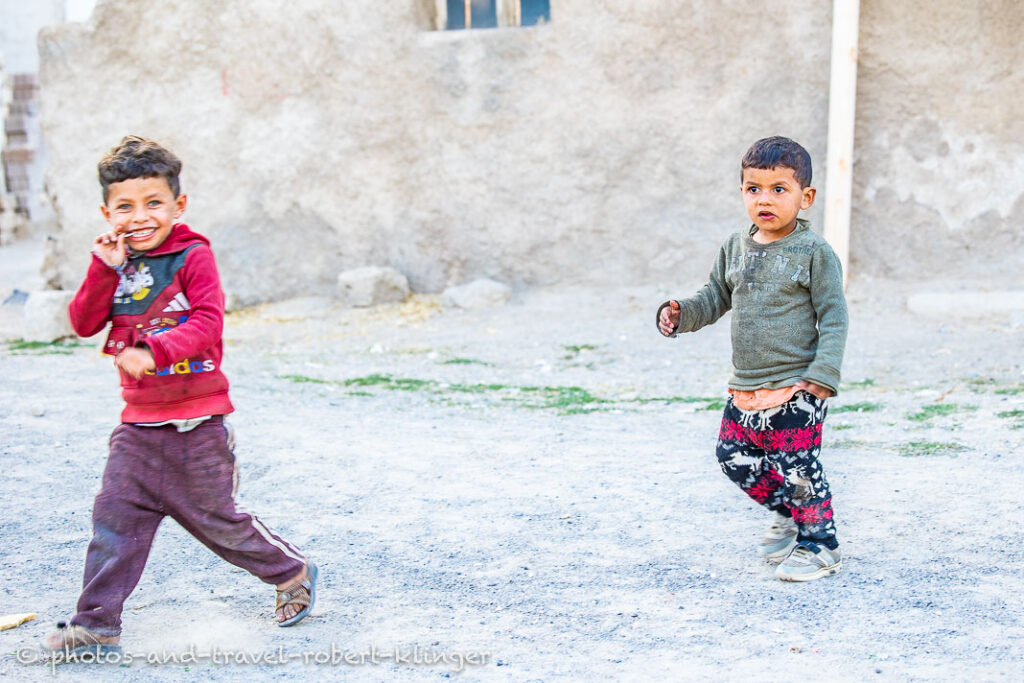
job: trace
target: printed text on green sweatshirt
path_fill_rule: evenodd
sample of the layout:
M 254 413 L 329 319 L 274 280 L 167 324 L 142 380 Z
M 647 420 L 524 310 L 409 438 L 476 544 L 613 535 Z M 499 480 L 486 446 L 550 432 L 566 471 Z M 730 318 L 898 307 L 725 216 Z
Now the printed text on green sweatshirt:
M 711 271 L 708 283 L 694 296 L 680 301 L 680 321 L 676 332 L 694 331 L 714 322 L 731 309 L 733 313 L 731 325 L 733 374 L 728 386 L 742 390 L 786 387 L 801 379 L 838 391 L 841 365 L 848 328 L 848 317 L 839 259 L 824 238 L 813 232 L 806 220 L 800 219 L 794 232 L 771 244 L 759 244 L 747 233 L 735 233 L 723 244 Z

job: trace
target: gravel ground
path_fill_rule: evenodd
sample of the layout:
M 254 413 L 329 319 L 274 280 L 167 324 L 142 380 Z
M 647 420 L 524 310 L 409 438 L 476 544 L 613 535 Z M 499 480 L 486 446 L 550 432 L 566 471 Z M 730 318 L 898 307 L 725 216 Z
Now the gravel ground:
M 835 577 L 804 585 L 780 583 L 753 550 L 770 519 L 721 474 L 713 454 L 729 362 L 728 322 L 669 341 L 654 331 L 653 310 L 670 292 L 654 286 L 521 291 L 508 306 L 479 312 L 445 311 L 430 296 L 367 310 L 338 310 L 326 299 L 299 299 L 233 313 L 227 319 L 225 370 L 232 381 L 242 500 L 276 530 L 301 546 L 322 570 L 317 606 L 310 618 L 291 630 L 271 624 L 272 589 L 214 556 L 171 521 L 162 525 L 140 584 L 127 603 L 122 643 L 131 666 L 29 664 L 46 632 L 74 610 L 90 529 L 89 514 L 120 405 L 114 370 L 97 351 L 101 338 L 48 346 L 21 345 L 17 298 L 0 310 L 0 450 L 3 545 L 0 614 L 35 611 L 38 619 L 0 634 L 0 675 L 14 680 L 245 681 L 308 677 L 367 680 L 767 680 L 1019 681 L 1024 677 L 1021 445 L 1024 441 L 1024 326 L 1020 317 L 932 319 L 914 316 L 903 306 L 909 291 L 896 284 L 854 281 L 850 284 L 851 322 L 843 390 L 831 403 L 822 457 L 834 496 L 845 569 Z M 0 294 L 33 286 L 33 247 L 0 248 Z M 458 656 L 486 659 L 459 672 Z M 672 295 L 687 295 L 698 283 L 673 285 Z M 271 657 L 258 665 L 233 660 Z

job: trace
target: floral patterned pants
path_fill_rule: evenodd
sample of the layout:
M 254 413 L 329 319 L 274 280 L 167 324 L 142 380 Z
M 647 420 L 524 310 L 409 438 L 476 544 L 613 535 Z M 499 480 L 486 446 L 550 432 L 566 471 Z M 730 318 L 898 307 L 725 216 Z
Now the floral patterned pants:
M 798 391 L 787 403 L 763 410 L 745 411 L 735 407 L 731 396 L 725 407 L 716 452 L 721 467 L 727 476 L 755 501 L 774 511 L 793 518 L 799 529 L 798 540 L 809 540 L 833 549 L 838 546 L 833 518 L 830 489 L 818 457 L 821 443 L 822 427 L 827 411 L 826 401 L 804 391 Z

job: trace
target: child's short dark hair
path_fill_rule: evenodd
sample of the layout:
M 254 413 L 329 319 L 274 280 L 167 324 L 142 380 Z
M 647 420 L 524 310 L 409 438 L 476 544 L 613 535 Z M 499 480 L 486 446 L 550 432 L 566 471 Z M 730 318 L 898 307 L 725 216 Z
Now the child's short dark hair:
M 778 136 L 773 136 L 758 140 L 746 152 L 741 163 L 741 179 L 743 170 L 748 168 L 763 169 L 771 169 L 781 166 L 793 169 L 795 177 L 800 184 L 801 188 L 805 188 L 810 185 L 812 177 L 812 168 L 811 157 L 804 147 L 789 138 Z
M 171 152 L 154 141 L 138 136 L 130 135 L 124 137 L 98 164 L 99 179 L 102 189 L 104 203 L 109 199 L 109 185 L 131 179 L 162 177 L 166 180 L 175 198 L 179 196 L 180 188 L 179 175 L 182 165 L 180 159 Z

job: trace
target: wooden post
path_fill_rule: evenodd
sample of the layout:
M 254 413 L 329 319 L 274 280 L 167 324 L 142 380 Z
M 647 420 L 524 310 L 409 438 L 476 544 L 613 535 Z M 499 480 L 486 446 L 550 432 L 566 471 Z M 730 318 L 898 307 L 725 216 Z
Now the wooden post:
M 472 26 L 472 20 L 471 16 L 472 6 L 472 0 L 464 0 L 464 8 L 465 28 L 469 30 Z
M 518 27 L 521 23 L 520 0 L 496 0 L 495 4 L 498 23 L 498 27 Z
M 436 15 L 435 26 L 436 30 L 441 31 L 448 29 L 447 0 L 434 0 L 435 4 L 435 17 Z
M 824 235 L 837 254 L 843 267 L 844 288 L 849 275 L 849 239 L 851 207 L 858 48 L 859 0 L 833 0 L 833 14 L 827 155 L 827 178 Z

